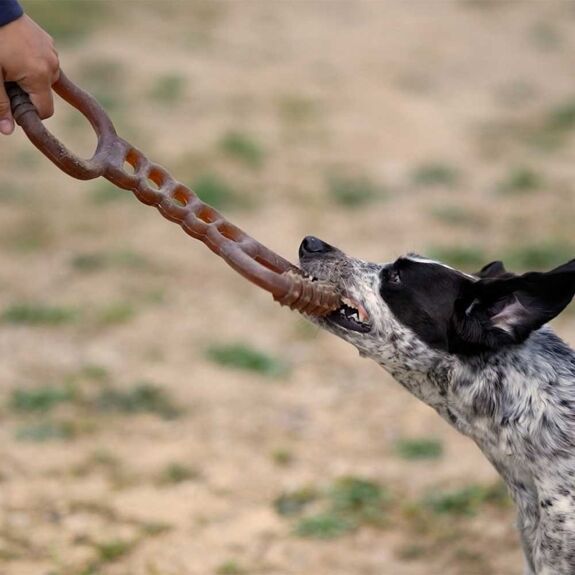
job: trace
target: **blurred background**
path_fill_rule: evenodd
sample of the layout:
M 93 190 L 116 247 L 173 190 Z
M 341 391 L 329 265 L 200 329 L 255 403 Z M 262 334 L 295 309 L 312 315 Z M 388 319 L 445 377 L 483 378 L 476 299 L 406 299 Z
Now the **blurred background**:
M 276 304 L 156 212 L 103 181 L 77 182 L 57 171 L 20 133 L 0 140 L 0 355 L 0 573 L 10 575 L 335 575 L 520 574 L 522 565 L 510 502 L 494 471 L 475 447 L 353 349 Z M 574 257 L 575 89 L 573 82 L 575 3 L 565 1 L 441 0 L 329 1 L 152 1 L 24 0 L 25 10 L 54 36 L 65 73 L 99 98 L 124 136 L 264 244 L 295 262 L 301 237 L 311 233 L 365 260 L 388 261 L 409 250 L 436 257 L 472 273 L 491 259 L 501 259 L 514 271 L 545 269 Z M 83 119 L 61 103 L 48 126 L 73 148 L 89 156 L 95 141 Z M 574 305 L 554 325 L 561 335 L 575 345 Z

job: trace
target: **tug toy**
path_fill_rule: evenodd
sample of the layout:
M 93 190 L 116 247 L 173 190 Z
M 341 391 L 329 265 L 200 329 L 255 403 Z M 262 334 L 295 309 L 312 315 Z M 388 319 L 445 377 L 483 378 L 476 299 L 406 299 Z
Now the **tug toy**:
M 15 120 L 35 146 L 60 169 L 76 179 L 85 180 L 103 177 L 120 188 L 132 191 L 138 200 L 147 205 L 155 206 L 164 217 L 179 224 L 186 233 L 202 242 L 240 274 L 261 288 L 271 293 L 275 301 L 308 315 L 323 316 L 340 307 L 340 295 L 331 284 L 310 279 L 297 267 L 264 246 L 227 220 L 214 208 L 201 201 L 193 191 L 173 178 L 163 167 L 150 161 L 143 153 L 118 135 L 109 117 L 94 97 L 80 88 L 62 73 L 53 87 L 56 93 L 85 116 L 97 134 L 97 148 L 91 159 L 80 158 L 71 152 L 44 126 L 27 94 L 15 82 L 6 82 L 6 88 Z

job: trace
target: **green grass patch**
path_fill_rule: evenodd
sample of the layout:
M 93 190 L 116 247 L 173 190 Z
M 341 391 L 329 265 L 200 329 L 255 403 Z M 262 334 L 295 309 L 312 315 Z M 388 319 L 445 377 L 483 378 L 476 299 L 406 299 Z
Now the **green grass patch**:
M 569 99 L 549 111 L 546 122 L 546 128 L 556 132 L 569 132 L 575 128 L 575 99 Z
M 173 462 L 167 465 L 160 473 L 158 477 L 157 483 L 161 485 L 168 485 L 179 484 L 187 481 L 196 480 L 201 476 L 196 469 L 181 463 Z
M 11 204 L 20 204 L 29 201 L 30 195 L 30 189 L 22 185 L 15 184 L 8 181 L 2 181 L 0 188 L 0 203 Z
M 348 518 L 335 513 L 327 512 L 301 519 L 297 525 L 295 531 L 297 535 L 303 538 L 322 539 L 332 539 L 340 537 L 354 531 L 357 527 L 356 523 L 352 521 Z
M 165 106 L 170 105 L 174 105 L 182 101 L 185 96 L 186 88 L 186 78 L 176 73 L 167 73 L 156 78 L 149 94 L 151 99 L 160 104 Z
M 552 242 L 543 242 L 536 244 L 527 244 L 510 250 L 504 254 L 502 259 L 509 268 L 520 271 L 545 271 L 567 262 L 575 257 L 575 245 L 570 243 Z
M 128 200 L 134 200 L 133 196 L 129 191 L 118 188 L 104 180 L 97 180 L 92 186 L 90 194 L 90 200 L 94 205 L 103 206 Z
M 543 52 L 547 52 L 559 49 L 564 42 L 559 29 L 555 25 L 548 21 L 539 21 L 534 24 L 529 31 L 529 37 L 533 44 Z
M 317 102 L 310 98 L 302 95 L 290 94 L 282 97 L 278 99 L 278 110 L 280 117 L 285 124 L 298 126 L 309 123 L 311 121 L 316 119 L 319 113 L 319 107 Z
M 469 246 L 436 246 L 427 250 L 430 257 L 457 268 L 470 269 L 480 267 L 487 261 L 486 255 L 481 248 Z
M 95 451 L 88 455 L 84 461 L 75 466 L 72 470 L 72 474 L 76 477 L 86 477 L 96 472 L 104 472 L 109 476 L 117 477 L 121 475 L 123 466 L 122 463 L 118 457 L 112 453 L 102 449 Z
M 146 381 L 138 382 L 124 388 L 119 388 L 111 385 L 109 375 L 100 368 L 90 366 L 64 378 L 64 383 L 26 388 L 14 389 L 8 397 L 5 406 L 7 410 L 23 417 L 31 416 L 35 417 L 39 414 L 52 414 L 65 405 L 67 415 L 71 413 L 74 417 L 73 424 L 80 426 L 82 422 L 88 425 L 102 415 L 133 415 L 146 413 L 153 414 L 165 419 L 174 419 L 185 412 L 170 396 L 165 390 L 154 384 Z M 51 434 L 50 427 L 57 429 L 58 425 L 42 421 L 38 434 Z M 174 477 L 179 473 L 186 473 L 184 469 L 173 468 L 172 472 Z
M 46 219 L 45 219 L 37 213 L 28 212 L 21 220 L 15 228 L 8 228 L 2 238 L 2 242 L 5 247 L 16 252 L 28 253 L 32 253 L 48 249 L 54 244 L 55 238 L 54 231 Z
M 437 162 L 429 162 L 421 165 L 414 169 L 411 178 L 413 184 L 419 187 L 453 187 L 460 181 L 460 174 L 457 169 L 446 164 Z
M 49 1 L 39 0 L 23 0 L 22 4 L 27 14 L 41 26 L 56 40 L 56 44 L 67 45 L 76 44 L 84 40 L 88 34 L 107 23 L 106 17 L 109 13 L 109 4 L 96 0 L 53 0 Z
M 174 419 L 182 414 L 182 409 L 173 402 L 164 390 L 153 384 L 148 382 L 140 382 L 127 389 L 107 388 L 102 389 L 94 401 L 94 405 L 96 409 L 104 413 L 137 414 L 148 413 L 158 415 L 165 419 Z
M 68 385 L 61 386 L 47 385 L 47 386 L 25 389 L 21 388 L 12 390 L 8 405 L 11 410 L 23 413 L 45 413 L 64 403 L 69 403 L 74 401 L 76 397 L 76 393 L 73 387 Z
M 16 430 L 15 437 L 18 441 L 42 443 L 50 441 L 65 441 L 75 439 L 77 436 L 90 430 L 90 426 L 71 421 L 49 420 L 35 422 L 21 425 Z
M 496 187 L 497 192 L 502 195 L 521 195 L 533 192 L 541 188 L 544 182 L 541 174 L 531 168 L 523 166 L 524 167 L 517 167 L 511 170 Z
M 575 252 L 575 245 L 569 242 L 551 241 L 550 242 L 532 243 L 516 247 L 511 247 L 499 255 L 507 268 L 516 271 L 541 271 L 548 270 L 573 259 Z M 435 246 L 426 251 L 431 258 L 435 259 L 458 268 L 465 269 L 472 272 L 481 267 L 490 259 L 489 255 L 479 247 L 465 246 Z
M 95 382 L 106 382 L 110 380 L 111 376 L 109 371 L 107 368 L 97 364 L 86 364 L 81 367 L 78 373 L 78 377 L 87 379 L 87 380 Z
M 293 464 L 295 460 L 295 456 L 290 450 L 282 448 L 278 448 L 272 452 L 271 457 L 273 462 L 279 467 L 288 467 Z
M 205 173 L 196 179 L 191 186 L 194 191 L 202 201 L 217 209 L 231 209 L 239 207 L 246 207 L 249 203 L 243 198 L 241 198 L 237 191 L 221 177 L 214 173 Z
M 336 203 L 348 208 L 359 208 L 381 200 L 386 197 L 385 190 L 379 185 L 364 176 L 354 177 L 355 176 L 333 175 L 328 178 L 327 186 L 329 198 Z
M 105 255 L 100 253 L 85 253 L 83 254 L 79 254 L 73 257 L 71 261 L 71 266 L 76 270 L 82 272 L 92 272 L 100 270 L 107 266 L 107 261 Z
M 207 358 L 212 362 L 227 368 L 243 370 L 252 372 L 271 377 L 280 377 L 289 374 L 289 366 L 283 361 L 256 349 L 246 344 L 240 343 L 233 344 L 213 345 L 207 350 Z
M 397 554 L 399 558 L 405 561 L 410 561 L 417 560 L 422 558 L 428 553 L 428 549 L 424 546 L 417 543 L 413 543 L 402 546 L 398 551 Z
M 33 326 L 57 326 L 70 323 L 76 320 L 78 316 L 77 310 L 71 308 L 58 306 L 51 306 L 43 304 L 29 303 L 15 303 L 5 308 L 0 317 L 4 323 Z
M 173 530 L 173 526 L 167 523 L 156 521 L 150 521 L 142 524 L 141 526 L 142 534 L 147 537 L 156 537 L 167 533 Z
M 119 84 L 126 79 L 126 70 L 120 59 L 107 57 L 95 56 L 92 58 L 83 60 L 82 65 L 78 72 L 81 82 L 87 84 L 92 89 L 100 88 L 113 89 L 117 89 Z
M 32 148 L 19 148 L 21 149 L 15 150 L 14 159 L 12 160 L 14 169 L 26 170 L 28 174 L 34 173 L 41 166 L 42 158 L 38 154 L 36 150 Z M 38 192 L 38 188 L 35 186 L 30 191 Z
M 79 71 L 79 81 L 81 85 L 95 97 L 105 110 L 109 112 L 118 109 L 121 105 L 123 101 L 123 89 L 126 85 L 127 75 L 123 65 L 118 59 L 106 58 L 101 57 L 81 62 L 82 66 Z M 78 114 L 70 117 L 71 127 L 82 117 Z
M 545 152 L 554 152 L 563 147 L 575 128 L 575 97 L 571 97 L 551 108 L 539 122 L 523 131 L 523 135 L 531 146 Z
M 96 322 L 101 325 L 108 326 L 123 324 L 127 323 L 133 319 L 136 315 L 136 308 L 129 302 L 117 302 L 108 305 L 97 312 Z
M 247 167 L 254 169 L 260 168 L 264 164 L 265 154 L 263 148 L 251 135 L 237 131 L 230 131 L 220 141 L 219 146 L 222 152 L 227 156 L 241 163 Z
M 97 554 L 97 559 L 99 563 L 109 563 L 114 562 L 124 557 L 133 550 L 136 543 L 136 541 L 117 539 L 111 539 L 111 540 L 99 542 L 94 545 L 95 550 Z
M 344 477 L 335 482 L 328 494 L 331 508 L 335 513 L 346 516 L 355 520 L 360 523 L 379 524 L 383 521 L 383 510 L 389 499 L 386 491 L 379 485 L 373 481 L 354 477 Z
M 396 453 L 402 458 L 408 460 L 425 460 L 436 459 L 442 456 L 443 452 L 443 447 L 440 441 L 436 439 L 422 438 L 413 438 L 411 439 L 403 439 L 398 441 L 395 446 Z
M 281 516 L 296 519 L 294 532 L 301 537 L 321 539 L 332 539 L 349 533 L 363 526 L 373 526 L 380 527 L 384 525 L 390 499 L 387 491 L 375 482 L 362 478 L 349 476 L 338 479 L 323 492 L 309 487 L 301 490 L 283 494 L 274 501 L 275 511 Z
M 226 561 L 216 568 L 215 575 L 245 575 L 247 572 L 239 563 L 233 560 Z
M 478 9 L 486 9 L 494 10 L 506 6 L 506 2 L 501 2 L 501 0 L 459 0 L 459 2 L 462 6 L 467 7 Z
M 499 482 L 495 484 L 486 486 L 476 484 L 453 490 L 429 493 L 423 500 L 423 505 L 436 514 L 443 514 L 457 516 L 472 516 L 476 514 L 481 506 L 486 504 L 490 504 L 500 507 L 506 507 L 510 505 L 510 501 L 505 487 L 503 483 Z
M 280 515 L 286 517 L 291 517 L 300 515 L 310 504 L 315 502 L 320 498 L 320 493 L 313 488 L 307 487 L 280 495 L 274 502 L 274 510 Z
M 153 267 L 150 261 L 143 255 L 130 250 L 120 250 L 109 252 L 88 252 L 75 255 L 71 260 L 71 266 L 76 270 L 85 273 L 89 273 L 111 268 L 127 269 L 132 270 L 147 270 Z
M 432 217 L 436 220 L 451 226 L 471 227 L 469 226 L 477 227 L 482 226 L 485 222 L 484 218 L 471 210 L 455 205 L 442 205 L 433 208 L 431 212 Z

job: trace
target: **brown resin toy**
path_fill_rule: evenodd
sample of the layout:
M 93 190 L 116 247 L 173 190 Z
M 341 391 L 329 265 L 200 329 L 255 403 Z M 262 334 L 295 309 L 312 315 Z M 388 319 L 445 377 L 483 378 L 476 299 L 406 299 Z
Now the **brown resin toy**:
M 173 178 L 163 167 L 148 160 L 142 152 L 117 135 L 111 120 L 97 101 L 61 73 L 58 81 L 53 87 L 57 94 L 86 117 L 97 135 L 98 141 L 95 153 L 90 159 L 82 159 L 73 154 L 56 138 L 44 126 L 28 96 L 16 83 L 6 83 L 14 118 L 34 145 L 58 167 L 72 177 L 83 180 L 93 179 L 102 176 L 120 188 L 132 191 L 142 203 L 156 207 L 164 217 L 179 224 L 186 233 L 204 243 L 239 273 L 273 295 L 274 300 L 302 313 L 319 316 L 326 315 L 340 306 L 340 295 L 331 285 L 305 277 L 297 267 L 264 246 L 227 220 L 216 210 L 203 202 L 187 187 Z

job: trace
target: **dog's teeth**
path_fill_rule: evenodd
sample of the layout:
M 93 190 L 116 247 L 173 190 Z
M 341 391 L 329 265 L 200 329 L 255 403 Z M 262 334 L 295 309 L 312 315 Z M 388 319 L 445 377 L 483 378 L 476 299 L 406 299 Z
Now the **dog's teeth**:
M 353 312 L 346 316 L 358 321 L 367 323 L 369 321 L 369 317 L 364 307 L 361 305 L 346 297 L 342 297 L 342 303 L 353 310 Z
M 364 306 L 360 306 L 358 310 L 359 314 L 359 320 L 363 322 L 367 322 L 369 319 L 369 317 L 366 311 L 363 307 Z

